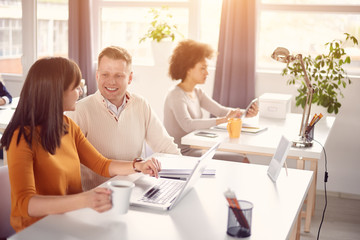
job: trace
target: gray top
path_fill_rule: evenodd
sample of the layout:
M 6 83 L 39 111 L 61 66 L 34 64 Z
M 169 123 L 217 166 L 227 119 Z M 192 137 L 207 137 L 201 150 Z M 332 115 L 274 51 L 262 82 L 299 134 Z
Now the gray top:
M 208 96 L 201 88 L 195 88 L 192 93 L 188 93 L 179 87 L 175 86 L 169 90 L 165 100 L 164 111 L 164 125 L 170 136 L 174 137 L 174 141 L 181 149 L 182 154 L 188 155 L 190 148 L 188 145 L 181 145 L 181 138 L 185 135 L 195 130 L 202 129 L 207 129 L 216 125 L 216 118 L 203 118 L 202 108 L 217 117 L 224 117 L 233 108 L 228 108 L 221 105 Z

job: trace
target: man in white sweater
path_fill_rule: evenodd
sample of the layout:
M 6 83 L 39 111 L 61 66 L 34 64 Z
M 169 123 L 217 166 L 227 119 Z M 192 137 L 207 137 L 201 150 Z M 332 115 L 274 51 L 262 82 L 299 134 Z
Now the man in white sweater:
M 154 152 L 159 152 L 175 154 L 180 154 L 180 151 L 174 141 L 169 135 L 147 101 L 142 97 L 126 90 L 133 77 L 131 56 L 125 49 L 113 46 L 104 49 L 98 56 L 98 68 L 96 74 L 96 78 L 98 86 L 98 91 L 94 94 L 80 100 L 76 105 L 76 111 L 65 113 L 70 117 L 78 124 L 85 135 L 95 148 L 106 157 L 113 159 L 121 159 L 135 162 L 142 160 L 140 158 L 145 140 Z M 85 166 L 81 166 L 82 181 L 83 189 L 86 190 L 93 188 L 109 179 L 107 179 L 93 172 Z

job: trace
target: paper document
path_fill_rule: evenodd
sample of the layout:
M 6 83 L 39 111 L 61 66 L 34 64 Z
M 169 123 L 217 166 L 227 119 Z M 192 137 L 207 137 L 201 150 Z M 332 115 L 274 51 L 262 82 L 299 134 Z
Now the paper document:
M 263 131 L 267 129 L 267 127 L 264 127 L 250 124 L 244 123 L 243 122 L 241 132 L 250 133 L 257 133 Z M 223 123 L 216 126 L 213 128 L 216 129 L 227 130 L 227 123 Z
M 267 130 L 267 127 L 245 127 L 243 126 L 241 130 L 241 132 L 250 133 L 258 133 L 262 131 Z
M 162 177 L 172 177 L 187 178 L 190 174 L 192 170 L 193 169 L 163 169 L 159 172 L 159 176 Z M 203 173 L 202 172 L 202 176 L 213 176 L 216 174 L 216 170 L 214 169 L 205 169 Z

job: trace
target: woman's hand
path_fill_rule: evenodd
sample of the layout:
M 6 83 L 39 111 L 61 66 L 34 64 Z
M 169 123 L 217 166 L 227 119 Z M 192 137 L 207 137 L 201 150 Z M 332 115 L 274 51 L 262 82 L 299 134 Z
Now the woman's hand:
M 238 108 L 231 110 L 227 113 L 226 117 L 227 119 L 230 118 L 240 118 L 242 114 L 241 110 Z
M 248 111 L 246 115 L 246 117 L 253 117 L 257 115 L 259 110 L 257 102 L 256 102 L 253 104 L 252 105 Z
M 5 99 L 1 97 L 0 98 L 0 106 L 3 105 L 7 104 L 6 103 Z
M 227 123 L 229 118 L 240 118 L 242 114 L 241 110 L 238 108 L 234 109 L 233 109 L 229 111 L 225 117 L 217 118 L 216 121 L 216 125 L 223 124 L 223 123 Z
M 161 163 L 156 159 L 154 157 L 143 162 L 140 162 L 136 163 L 136 169 L 140 170 L 141 172 L 145 174 L 149 174 L 151 176 L 156 176 L 154 177 L 158 178 L 158 172 L 161 171 Z
M 96 211 L 101 213 L 109 210 L 112 208 L 111 195 L 111 190 L 102 187 L 98 187 L 83 193 L 87 202 L 86 205 Z

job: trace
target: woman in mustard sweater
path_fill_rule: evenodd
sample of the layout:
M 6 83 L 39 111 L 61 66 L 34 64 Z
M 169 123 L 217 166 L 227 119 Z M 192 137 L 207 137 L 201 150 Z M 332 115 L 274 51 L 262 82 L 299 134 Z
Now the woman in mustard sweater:
M 143 162 L 113 161 L 102 156 L 87 140 L 77 125 L 69 118 L 63 115 L 63 111 L 70 111 L 75 109 L 75 103 L 79 95 L 79 85 L 81 77 L 81 73 L 75 62 L 61 57 L 39 59 L 30 69 L 21 92 L 19 103 L 12 119 L 4 133 L 0 143 L 7 151 L 12 205 L 10 222 L 16 232 L 21 230 L 47 215 L 63 213 L 82 208 L 88 207 L 100 212 L 108 211 L 111 207 L 110 190 L 103 188 L 96 188 L 83 193 L 81 185 L 80 163 L 82 163 L 97 173 L 104 176 L 127 175 L 139 171 L 157 177 L 160 170 L 160 164 L 155 158 Z

